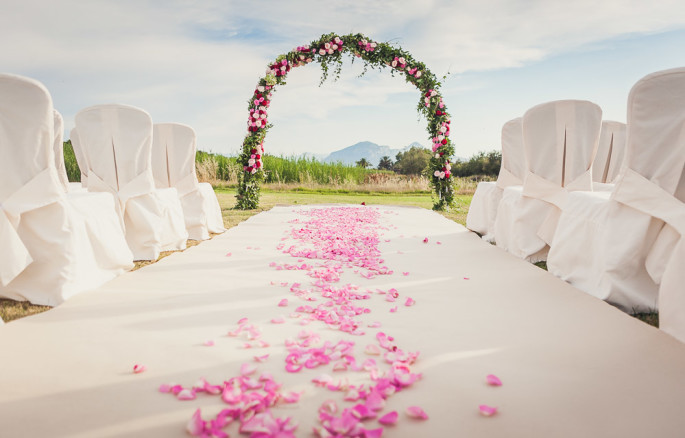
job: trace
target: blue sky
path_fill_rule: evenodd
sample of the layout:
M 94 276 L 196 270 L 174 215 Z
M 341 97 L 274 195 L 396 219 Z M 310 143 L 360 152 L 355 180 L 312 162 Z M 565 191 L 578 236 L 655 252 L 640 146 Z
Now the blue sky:
M 459 157 L 468 157 L 479 151 L 499 148 L 501 125 L 539 103 L 559 99 L 586 99 L 601 105 L 605 119 L 624 121 L 629 88 L 641 77 L 656 70 L 685 66 L 685 4 L 680 1 L 577 0 L 569 3 L 550 0 L 395 0 L 322 2 L 313 0 L 272 1 L 188 0 L 147 1 L 3 0 L 0 18 L 0 70 L 39 79 L 50 90 L 56 108 L 64 115 L 67 138 L 76 112 L 90 105 L 117 102 L 138 106 L 149 112 L 155 122 L 181 122 L 195 127 L 200 149 L 235 155 L 245 134 L 247 101 L 267 64 L 276 56 L 331 31 L 340 33 L 361 32 L 378 41 L 393 41 L 427 64 L 437 76 L 451 72 L 441 89 L 452 118 L 452 137 Z M 388 71 L 371 73 L 358 79 L 359 65 L 346 65 L 340 80 L 319 86 L 320 68 L 313 64 L 290 72 L 287 85 L 276 92 L 268 117 L 274 126 L 265 143 L 267 153 L 290 155 L 305 153 L 323 154 L 366 140 L 398 148 L 416 141 L 429 145 L 423 120 L 417 120 L 418 93 L 400 77 L 391 77 Z

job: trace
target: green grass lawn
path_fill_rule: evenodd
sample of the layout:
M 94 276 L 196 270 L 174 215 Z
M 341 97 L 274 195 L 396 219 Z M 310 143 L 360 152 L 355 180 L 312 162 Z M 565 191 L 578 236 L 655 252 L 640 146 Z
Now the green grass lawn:
M 368 193 L 342 193 L 324 190 L 314 191 L 301 190 L 289 191 L 262 190 L 259 209 L 246 211 L 233 209 L 235 202 L 235 191 L 231 189 L 217 189 L 216 194 L 222 209 L 225 224 L 229 228 L 260 212 L 268 210 L 277 205 L 332 204 L 330 203 L 359 204 L 363 202 L 369 205 L 373 204 L 410 206 L 431 209 L 433 204 L 430 194 L 390 194 Z M 448 212 L 440 212 L 446 217 L 465 226 L 466 218 L 472 195 L 456 195 L 455 200 L 456 207 Z

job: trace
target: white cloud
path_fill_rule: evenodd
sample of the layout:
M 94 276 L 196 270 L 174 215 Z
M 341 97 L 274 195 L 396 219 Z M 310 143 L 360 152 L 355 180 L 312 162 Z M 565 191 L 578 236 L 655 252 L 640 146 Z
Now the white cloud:
M 488 83 L 478 81 L 460 82 L 460 73 L 519 67 L 623 35 L 660 32 L 685 27 L 685 5 L 675 0 L 653 2 L 610 0 L 582 0 L 571 2 L 544 0 L 492 1 L 448 0 L 382 0 L 371 2 L 324 2 L 309 0 L 244 2 L 236 0 L 109 1 L 105 0 L 76 1 L 5 0 L 0 18 L 0 58 L 5 71 L 36 77 L 49 87 L 57 107 L 64 113 L 66 131 L 70 129 L 75 112 L 88 105 L 115 101 L 135 105 L 148 110 L 156 121 L 180 121 L 195 127 L 201 146 L 229 154 L 237 151 L 245 132 L 246 102 L 266 64 L 277 55 L 328 32 L 361 32 L 380 41 L 395 41 L 441 76 L 448 71 L 457 75 L 449 79 L 444 89 L 448 107 L 467 118 L 462 126 L 470 140 L 482 135 L 489 122 L 498 137 L 500 119 L 490 120 L 485 109 L 462 109 L 460 98 L 474 91 L 487 93 Z M 293 71 L 288 84 L 275 95 L 270 117 L 275 124 L 288 123 L 271 132 L 278 143 L 303 149 L 327 147 L 323 142 L 346 141 L 356 135 L 356 141 L 379 137 L 378 142 L 400 144 L 425 138 L 415 138 L 420 130 L 402 118 L 414 111 L 416 96 L 410 86 L 386 74 L 360 79 L 346 73 L 339 83 L 318 88 L 319 68 L 311 66 Z M 338 136 L 300 135 L 317 126 L 322 130 L 346 130 Z M 395 111 L 401 124 L 382 119 Z M 481 113 L 482 119 L 469 123 L 468 116 Z M 375 126 L 366 117 L 379 117 Z M 398 102 L 410 107 L 400 109 L 395 107 Z M 288 140 L 294 132 L 299 137 Z

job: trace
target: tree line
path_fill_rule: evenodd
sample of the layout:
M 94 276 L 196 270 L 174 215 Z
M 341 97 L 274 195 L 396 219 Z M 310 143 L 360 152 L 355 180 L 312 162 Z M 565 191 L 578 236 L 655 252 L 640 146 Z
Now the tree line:
M 406 175 L 420 175 L 426 173 L 431 155 L 431 151 L 427 149 L 418 147 L 413 147 L 408 150 L 397 154 L 394 161 L 388 156 L 382 157 L 377 167 L 380 170 L 387 170 Z M 501 164 L 501 152 L 494 150 L 489 152 L 480 152 L 474 155 L 469 160 L 456 160 L 452 165 L 452 175 L 459 177 L 497 177 Z M 364 157 L 355 163 L 359 167 L 368 168 L 372 165 Z

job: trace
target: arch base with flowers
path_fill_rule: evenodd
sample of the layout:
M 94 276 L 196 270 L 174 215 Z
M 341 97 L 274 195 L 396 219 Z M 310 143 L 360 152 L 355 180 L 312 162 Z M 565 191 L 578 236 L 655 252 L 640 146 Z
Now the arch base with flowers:
M 262 160 L 264 137 L 272 125 L 268 122 L 267 113 L 273 93 L 278 85 L 285 85 L 286 76 L 292 69 L 317 61 L 322 67 L 322 84 L 333 72 L 335 79 L 339 78 L 343 60 L 342 55 L 347 54 L 364 62 L 364 74 L 369 68 L 380 70 L 390 68 L 392 74 L 403 74 L 406 81 L 417 87 L 422 94 L 416 110 L 425 117 L 433 154 L 429 164 L 429 171 L 434 194 L 433 210 L 443 210 L 454 203 L 454 190 L 451 175 L 451 159 L 454 149 L 450 140 L 450 117 L 439 91 L 441 84 L 423 63 L 417 61 L 406 51 L 389 43 L 375 42 L 361 34 L 338 35 L 331 33 L 322 36 L 308 45 L 300 46 L 285 54 L 278 56 L 274 62 L 268 66 L 264 77 L 260 78 L 249 104 L 248 130 L 238 162 L 243 168 L 238 177 L 237 209 L 253 209 L 259 207 L 260 185 L 264 180 L 264 168 Z

